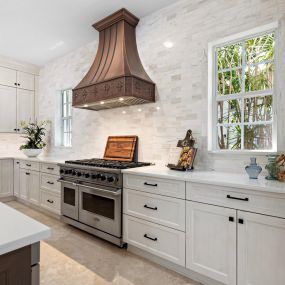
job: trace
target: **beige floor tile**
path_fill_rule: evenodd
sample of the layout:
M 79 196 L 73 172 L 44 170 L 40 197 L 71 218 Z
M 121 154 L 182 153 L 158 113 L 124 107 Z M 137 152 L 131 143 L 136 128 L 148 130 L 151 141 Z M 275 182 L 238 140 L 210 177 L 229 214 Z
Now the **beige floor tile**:
M 100 239 L 67 225 L 56 219 L 34 210 L 15 201 L 6 204 L 45 224 L 52 228 L 52 236 L 46 241 L 41 243 L 41 285 L 112 285 L 196 285 L 199 284 L 191 280 L 140 257 L 128 252 Z

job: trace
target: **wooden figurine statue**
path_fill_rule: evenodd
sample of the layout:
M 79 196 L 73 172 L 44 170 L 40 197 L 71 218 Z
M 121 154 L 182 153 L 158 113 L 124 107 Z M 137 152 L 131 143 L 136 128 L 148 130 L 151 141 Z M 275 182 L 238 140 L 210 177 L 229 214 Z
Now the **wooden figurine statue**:
M 184 171 L 193 169 L 193 165 L 197 151 L 197 148 L 194 148 L 195 140 L 192 135 L 192 131 L 188 130 L 184 139 L 183 140 L 179 140 L 177 144 L 177 147 L 181 147 L 182 149 L 179 160 L 177 165 L 171 164 L 166 165 L 171 169 Z

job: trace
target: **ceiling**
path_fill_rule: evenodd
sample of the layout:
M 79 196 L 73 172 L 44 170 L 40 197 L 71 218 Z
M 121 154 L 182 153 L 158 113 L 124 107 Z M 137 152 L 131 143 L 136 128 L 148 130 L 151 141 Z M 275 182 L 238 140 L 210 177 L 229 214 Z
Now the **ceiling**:
M 178 1 L 176 0 L 23 0 L 0 0 L 0 55 L 35 64 L 41 66 L 51 60 L 94 40 L 97 36 L 92 24 L 119 9 L 125 7 L 137 16 L 142 17 L 170 4 Z

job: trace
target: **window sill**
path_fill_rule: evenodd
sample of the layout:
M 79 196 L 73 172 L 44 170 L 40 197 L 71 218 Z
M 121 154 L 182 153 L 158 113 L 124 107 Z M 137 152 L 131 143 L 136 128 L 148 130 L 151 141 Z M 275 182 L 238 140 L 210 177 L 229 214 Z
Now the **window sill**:
M 72 149 L 72 146 L 67 146 L 55 145 L 54 147 L 57 149 Z
M 261 156 L 273 154 L 277 154 L 277 151 L 273 150 L 272 151 L 268 150 L 234 150 L 236 151 L 228 150 L 208 150 L 209 155 L 210 154 L 225 155 L 246 155 L 244 156 L 253 155 L 257 155 Z

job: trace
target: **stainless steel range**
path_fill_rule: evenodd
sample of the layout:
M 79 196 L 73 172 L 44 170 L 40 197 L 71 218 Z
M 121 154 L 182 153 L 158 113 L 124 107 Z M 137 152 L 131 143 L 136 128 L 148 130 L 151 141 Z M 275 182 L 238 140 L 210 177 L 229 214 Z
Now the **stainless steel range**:
M 123 246 L 122 237 L 122 207 L 123 175 L 120 170 L 124 169 L 151 165 L 150 163 L 128 162 L 100 159 L 87 159 L 85 160 L 66 161 L 65 164 L 60 164 L 61 198 L 61 216 L 63 221 L 97 236 L 107 240 L 119 246 Z

